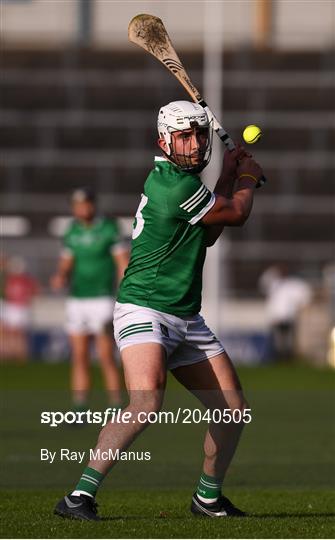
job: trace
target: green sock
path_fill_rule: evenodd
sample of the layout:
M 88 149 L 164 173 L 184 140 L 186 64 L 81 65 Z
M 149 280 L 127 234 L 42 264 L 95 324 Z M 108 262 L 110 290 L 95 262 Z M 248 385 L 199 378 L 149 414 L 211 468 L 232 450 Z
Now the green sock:
M 90 467 L 86 467 L 75 489 L 72 493 L 72 495 L 79 495 L 82 493 L 95 497 L 98 489 L 103 480 L 105 475 Z
M 202 473 L 197 489 L 197 495 L 203 500 L 208 503 L 213 502 L 219 498 L 221 494 L 221 490 L 223 481 L 217 478 L 209 476 L 204 473 Z

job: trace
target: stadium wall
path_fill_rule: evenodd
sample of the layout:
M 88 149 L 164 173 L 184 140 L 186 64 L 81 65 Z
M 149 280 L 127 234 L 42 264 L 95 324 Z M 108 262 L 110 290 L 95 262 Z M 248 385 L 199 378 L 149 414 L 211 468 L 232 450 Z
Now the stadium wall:
M 173 39 L 177 46 L 194 50 L 202 47 L 204 24 L 207 3 L 203 1 L 187 1 L 182 2 L 164 1 L 121 2 L 117 1 L 91 0 L 91 41 L 93 45 L 106 48 L 122 49 L 128 46 L 126 29 L 130 19 L 140 11 L 151 13 L 163 18 L 168 28 L 173 28 Z M 2 4 L 2 29 L 3 39 L 7 46 L 22 44 L 49 44 L 62 46 L 74 43 L 80 34 L 79 13 L 82 4 L 81 0 L 48 0 L 5 0 Z M 273 4 L 270 39 L 270 46 L 279 49 L 320 49 L 333 47 L 335 40 L 335 3 L 328 0 L 313 2 L 306 0 L 279 0 Z M 234 2 L 226 1 L 220 6 L 222 19 L 222 37 L 225 48 L 259 43 L 259 2 L 255 1 L 235 0 Z

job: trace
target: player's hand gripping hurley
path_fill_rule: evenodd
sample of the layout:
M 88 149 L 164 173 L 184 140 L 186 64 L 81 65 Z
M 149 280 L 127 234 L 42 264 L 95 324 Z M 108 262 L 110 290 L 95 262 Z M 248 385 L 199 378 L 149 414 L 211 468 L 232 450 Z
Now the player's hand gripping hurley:
M 230 151 L 235 150 L 235 145 L 232 139 L 224 129 L 210 109 L 207 104 L 191 81 L 177 54 L 176 53 L 161 18 L 147 14 L 139 14 L 130 21 L 128 28 L 128 34 L 129 40 L 143 48 L 164 64 L 167 69 L 177 78 L 189 94 L 194 102 L 196 102 L 206 110 L 209 119 L 213 121 L 213 127 L 218 136 Z M 263 175 L 255 187 L 260 187 L 267 181 Z

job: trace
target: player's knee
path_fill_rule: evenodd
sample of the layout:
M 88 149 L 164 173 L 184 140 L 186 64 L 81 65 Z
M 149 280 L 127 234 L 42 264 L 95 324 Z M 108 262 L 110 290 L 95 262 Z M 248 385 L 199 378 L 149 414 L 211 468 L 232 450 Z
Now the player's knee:
M 128 409 L 131 410 L 136 419 L 140 416 L 145 417 L 151 413 L 155 413 L 159 412 L 162 406 L 164 394 L 161 389 L 157 388 L 158 389 L 147 391 L 140 391 L 132 392 L 129 403 Z
M 224 396 L 226 397 L 227 407 L 232 411 L 237 411 L 236 413 L 237 415 L 239 411 L 243 416 L 244 411 L 250 407 L 242 392 L 240 391 L 238 392 L 232 392 L 228 395 Z

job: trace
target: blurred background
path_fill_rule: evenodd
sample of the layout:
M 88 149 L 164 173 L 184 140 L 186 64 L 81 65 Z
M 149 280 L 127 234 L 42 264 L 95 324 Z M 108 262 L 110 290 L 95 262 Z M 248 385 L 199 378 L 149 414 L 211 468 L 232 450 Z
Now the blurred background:
M 192 79 L 233 138 L 239 142 L 245 125 L 256 123 L 264 130 L 262 140 L 250 149 L 263 167 L 269 183 L 256 194 L 253 212 L 245 228 L 226 229 L 221 240 L 209 253 L 205 274 L 204 312 L 209 323 L 224 340 L 227 350 L 236 361 L 246 364 L 268 362 L 273 356 L 275 320 L 271 311 L 271 292 L 278 278 L 292 280 L 279 302 L 291 307 L 296 326 L 293 348 L 289 354 L 319 365 L 335 364 L 334 342 L 335 284 L 335 207 L 334 203 L 335 167 L 335 5 L 334 1 L 282 0 L 163 1 L 65 0 L 1 0 L 2 61 L 0 126 L 1 172 L 1 293 L 5 304 L 14 300 L 7 281 L 21 274 L 22 297 L 14 299 L 28 309 L 28 342 L 20 344 L 20 354 L 13 354 L 10 343 L 19 344 L 2 315 L 1 357 L 8 360 L 14 356 L 55 362 L 69 356 L 64 328 L 64 294 L 52 294 L 48 284 L 59 254 L 60 239 L 70 218 L 70 191 L 85 184 L 97 190 L 100 213 L 118 217 L 124 236 L 130 239 L 133 216 L 156 150 L 156 117 L 160 106 L 176 99 L 189 99 L 176 80 L 152 57 L 127 41 L 127 29 L 130 19 L 140 12 L 161 16 Z M 203 181 L 213 188 L 224 152 L 219 140 Z M 296 302 L 296 286 L 305 291 Z

